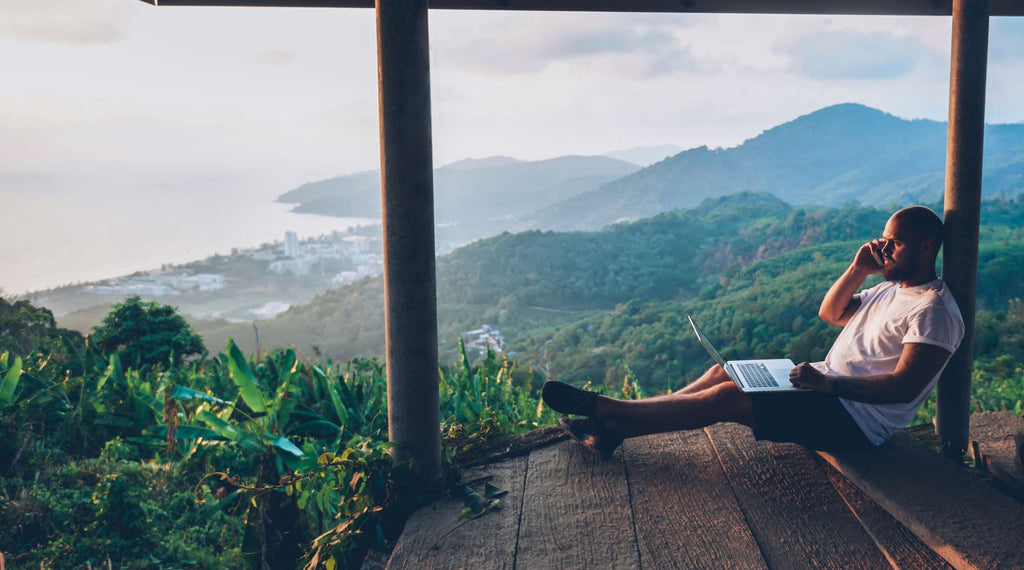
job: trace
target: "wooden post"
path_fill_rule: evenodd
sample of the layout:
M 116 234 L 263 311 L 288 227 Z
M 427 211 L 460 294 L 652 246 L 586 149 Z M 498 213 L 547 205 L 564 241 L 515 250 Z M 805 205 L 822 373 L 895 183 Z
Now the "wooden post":
M 971 382 L 980 212 L 988 35 L 989 23 L 988 0 L 954 0 L 953 5 L 951 66 L 944 211 L 945 237 L 943 250 L 942 275 L 957 301 L 965 322 L 965 334 L 962 344 L 947 365 L 938 383 L 936 428 L 944 455 L 957 462 L 962 461 L 968 445 Z
M 386 356 L 388 393 L 389 436 L 396 445 L 393 455 L 396 462 L 412 459 L 420 484 L 431 487 L 442 479 L 440 440 L 433 185 L 429 76 L 427 0 L 376 0 L 378 59 L 382 200 L 383 208 Z

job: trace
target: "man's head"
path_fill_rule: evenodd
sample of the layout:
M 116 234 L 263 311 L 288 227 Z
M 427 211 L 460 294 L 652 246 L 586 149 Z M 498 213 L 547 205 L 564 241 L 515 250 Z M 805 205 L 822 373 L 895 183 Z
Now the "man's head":
M 943 224 L 941 219 L 931 210 L 923 206 L 912 206 L 897 211 L 888 221 L 882 235 L 886 242 L 882 250 L 884 261 L 882 276 L 887 280 L 903 282 L 908 285 L 918 285 L 935 279 L 935 263 L 938 251 L 943 239 Z

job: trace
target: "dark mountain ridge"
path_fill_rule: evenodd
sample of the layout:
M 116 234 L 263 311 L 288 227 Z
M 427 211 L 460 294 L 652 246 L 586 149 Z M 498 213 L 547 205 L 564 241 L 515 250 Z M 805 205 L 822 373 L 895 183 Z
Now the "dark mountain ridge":
M 691 149 L 553 206 L 539 210 L 523 227 L 554 229 L 593 229 L 624 219 L 638 219 L 672 209 L 697 206 L 703 199 L 745 191 L 769 193 L 791 203 L 839 206 L 851 200 L 884 207 L 900 203 L 933 202 L 941 199 L 944 179 L 946 123 L 928 120 L 907 120 L 858 104 L 848 103 L 827 107 L 773 128 L 730 149 L 710 149 L 705 146 Z M 1024 191 L 1024 125 L 989 125 L 986 130 L 983 194 L 1013 196 Z

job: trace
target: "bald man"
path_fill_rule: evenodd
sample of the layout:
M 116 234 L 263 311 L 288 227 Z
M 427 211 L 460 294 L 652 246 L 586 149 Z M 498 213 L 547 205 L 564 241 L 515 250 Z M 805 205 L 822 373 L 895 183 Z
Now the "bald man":
M 545 382 L 541 393 L 546 404 L 560 413 L 588 416 L 584 419 L 562 418 L 562 427 L 588 450 L 608 458 L 625 438 L 669 431 L 701 428 L 724 420 L 750 426 L 756 439 L 798 443 L 813 449 L 832 451 L 870 447 L 884 442 L 898 429 L 908 425 L 933 388 L 951 354 L 958 348 L 964 333 L 963 318 L 946 284 L 936 276 L 935 264 L 943 236 L 943 222 L 932 210 L 916 205 L 893 213 L 879 238 L 860 246 L 847 270 L 834 282 L 821 303 L 818 317 L 843 329 L 823 362 L 798 364 L 790 373 L 792 383 L 809 391 L 744 393 L 717 364 L 676 393 L 633 401 L 611 399 L 555 381 Z M 880 273 L 886 281 L 858 293 L 868 276 Z

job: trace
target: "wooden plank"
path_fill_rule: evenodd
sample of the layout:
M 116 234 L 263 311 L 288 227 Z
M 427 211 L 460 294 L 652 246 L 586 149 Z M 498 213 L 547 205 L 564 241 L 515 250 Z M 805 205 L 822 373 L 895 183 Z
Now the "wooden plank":
M 719 424 L 706 429 L 754 535 L 769 566 L 775 568 L 888 568 L 889 563 L 828 480 L 822 468 L 807 449 L 797 445 L 755 441 L 748 428 L 734 424 Z
M 413 570 L 430 569 L 501 569 L 514 567 L 515 546 L 520 516 L 528 457 L 520 457 L 514 459 L 481 467 L 464 472 L 462 480 L 469 482 L 489 475 L 491 484 L 510 492 L 503 497 L 501 510 L 489 512 L 477 519 L 462 523 L 457 520 L 465 502 L 461 497 L 440 500 L 415 512 L 408 521 L 388 563 L 388 570 L 408 569 Z
M 965 468 L 952 463 L 906 434 L 896 433 L 889 441 L 876 449 L 831 454 L 819 452 L 822 457 L 953 566 L 959 568 L 1024 568 L 1024 548 L 1020 545 L 1024 533 L 1024 506 Z
M 828 467 L 826 471 L 828 478 L 894 568 L 905 568 L 909 569 L 926 568 L 939 570 L 953 568 L 947 562 L 922 542 L 911 532 L 872 500 L 835 469 Z
M 629 500 L 629 493 L 621 451 L 617 451 L 613 460 L 604 461 L 584 450 L 575 442 L 570 441 L 537 450 L 530 454 L 515 567 L 525 569 L 640 568 Z
M 978 442 L 984 469 L 1004 485 L 1006 490 L 1020 500 L 1024 500 L 1024 468 L 1020 465 L 1015 436 L 1024 429 L 1024 418 L 1012 411 L 1003 411 L 999 412 L 977 413 L 970 415 L 970 439 Z
M 706 432 L 699 430 L 656 435 L 627 440 L 623 446 L 642 565 L 647 568 L 714 568 L 735 569 L 766 568 L 765 563 Z

